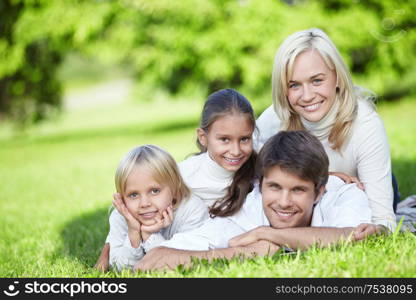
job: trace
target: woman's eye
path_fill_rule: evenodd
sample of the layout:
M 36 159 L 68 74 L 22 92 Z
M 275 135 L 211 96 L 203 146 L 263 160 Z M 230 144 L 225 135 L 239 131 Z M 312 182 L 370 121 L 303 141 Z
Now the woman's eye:
M 320 79 L 314 79 L 313 82 L 313 84 L 319 84 L 324 80 Z
M 300 85 L 296 83 L 290 83 L 289 86 L 289 88 L 293 89 L 291 88 L 296 88 Z

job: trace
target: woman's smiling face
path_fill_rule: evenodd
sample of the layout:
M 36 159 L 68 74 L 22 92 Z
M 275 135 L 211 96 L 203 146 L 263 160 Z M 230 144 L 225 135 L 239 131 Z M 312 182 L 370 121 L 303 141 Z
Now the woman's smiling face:
M 309 50 L 298 55 L 294 62 L 292 75 L 287 84 L 287 97 L 292 109 L 305 119 L 311 122 L 317 122 L 324 118 L 332 106 L 336 96 L 336 89 L 337 81 L 335 71 L 328 68 L 320 54 L 314 50 Z

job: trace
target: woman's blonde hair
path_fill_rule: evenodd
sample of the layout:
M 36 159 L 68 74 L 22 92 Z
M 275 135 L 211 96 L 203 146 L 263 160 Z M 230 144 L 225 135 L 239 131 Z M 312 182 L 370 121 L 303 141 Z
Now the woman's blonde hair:
M 154 179 L 161 184 L 166 184 L 170 189 L 174 198 L 173 205 L 175 209 L 183 199 L 187 199 L 190 195 L 190 191 L 179 172 L 177 164 L 171 155 L 162 149 L 154 145 L 144 145 L 131 149 L 120 162 L 117 168 L 115 176 L 115 184 L 117 192 L 124 195 L 128 176 L 135 167 L 140 166 L 147 167 L 153 174 Z
M 272 75 L 272 93 L 274 109 L 282 122 L 284 130 L 301 130 L 305 129 L 298 114 L 292 109 L 287 98 L 288 83 L 293 73 L 294 60 L 301 54 L 309 50 L 313 50 L 318 52 L 324 61 L 327 67 L 335 72 L 337 80 L 336 91 L 336 97 L 334 103 L 338 104 L 338 110 L 335 123 L 330 132 L 328 140 L 334 150 L 340 150 L 344 143 L 350 135 L 353 122 L 356 118 L 358 106 L 358 98 L 364 97 L 364 93 L 361 93 L 362 89 L 354 87 L 350 73 L 339 52 L 336 47 L 326 33 L 319 29 L 315 28 L 297 32 L 289 36 L 281 45 L 278 50 L 275 57 Z

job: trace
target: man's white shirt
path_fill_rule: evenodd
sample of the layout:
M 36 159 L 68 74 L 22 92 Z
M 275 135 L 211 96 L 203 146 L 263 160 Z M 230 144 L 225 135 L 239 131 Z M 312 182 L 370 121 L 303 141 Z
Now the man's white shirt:
M 236 236 L 244 233 L 260 226 L 271 226 L 264 212 L 261 194 L 258 185 L 255 185 L 254 189 L 247 197 L 243 206 L 239 212 L 232 216 L 228 217 L 219 217 L 207 219 L 202 226 L 193 230 L 176 234 L 170 239 L 160 244 L 160 246 L 185 250 L 201 251 L 220 248 L 227 248 L 229 240 Z M 354 184 L 346 184 L 340 179 L 334 176 L 330 176 L 326 188 L 326 192 L 314 207 L 311 225 L 313 227 L 355 227 L 362 223 L 371 223 L 371 211 L 368 199 L 365 193 Z

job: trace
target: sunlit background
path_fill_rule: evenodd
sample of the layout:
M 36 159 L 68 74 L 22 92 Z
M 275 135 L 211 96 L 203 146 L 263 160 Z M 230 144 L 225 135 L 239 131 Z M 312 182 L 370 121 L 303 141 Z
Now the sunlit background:
M 179 161 L 195 151 L 195 132 L 203 102 L 212 91 L 229 87 L 239 90 L 252 102 L 258 116 L 271 102 L 271 72 L 275 52 L 284 38 L 295 31 L 317 26 L 327 32 L 339 49 L 352 72 L 355 83 L 378 93 L 378 110 L 385 123 L 391 146 L 393 167 L 403 198 L 416 192 L 416 28 L 416 1 L 372 0 L 310 1 L 248 0 L 158 0 L 154 1 L 132 0 L 0 0 L 0 276 L 58 276 L 87 274 L 97 257 L 107 231 L 107 209 L 111 203 L 114 171 L 121 157 L 133 146 L 148 143 L 156 144 L 166 149 Z

